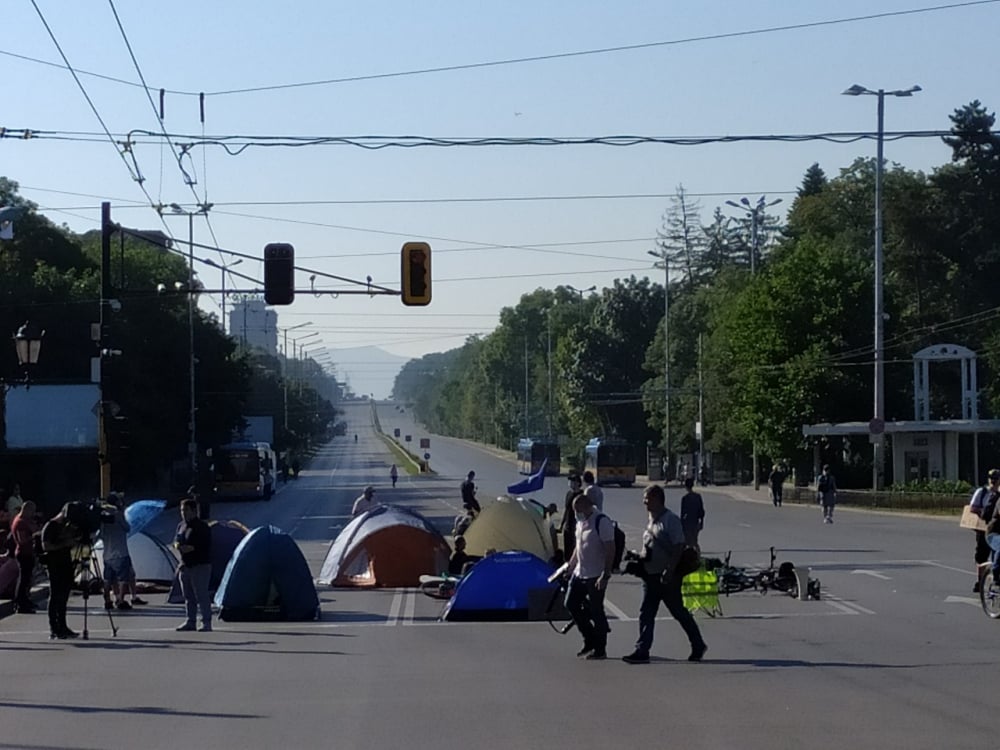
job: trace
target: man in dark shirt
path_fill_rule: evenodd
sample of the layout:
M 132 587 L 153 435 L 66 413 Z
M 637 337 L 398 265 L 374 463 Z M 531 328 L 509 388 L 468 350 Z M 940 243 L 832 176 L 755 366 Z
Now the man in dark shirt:
M 568 481 L 569 488 L 566 493 L 563 515 L 559 530 L 563 535 L 563 550 L 565 559 L 569 560 L 576 546 L 575 534 L 576 526 L 576 519 L 573 504 L 576 496 L 583 493 L 582 480 L 578 474 L 569 474 Z
M 461 493 L 463 505 L 465 509 L 477 514 L 482 510 L 476 498 L 476 487 L 474 481 L 475 475 L 475 471 L 469 471 L 467 478 L 461 485 Z
M 681 498 L 680 516 L 686 543 L 691 546 L 698 547 L 698 536 L 703 528 L 705 515 L 703 499 L 701 495 L 693 490 L 693 479 L 689 477 L 685 480 L 686 494 Z
M 454 541 L 455 545 L 455 550 L 450 559 L 448 571 L 449 575 L 460 576 L 464 574 L 465 566 L 470 563 L 476 563 L 482 558 L 478 556 L 473 556 L 466 553 L 466 542 L 463 536 L 457 536 Z
M 77 541 L 77 532 L 67 519 L 69 504 L 63 506 L 60 512 L 46 523 L 42 529 L 41 538 L 49 580 L 49 593 L 48 616 L 50 628 L 50 638 L 63 640 L 77 638 L 79 634 L 67 628 L 67 607 L 73 581 L 74 566 L 71 551 Z
M 208 632 L 212 631 L 211 618 L 211 600 L 209 592 L 209 585 L 211 574 L 211 536 L 209 526 L 199 517 L 197 501 L 189 498 L 181 502 L 182 522 L 178 525 L 175 544 L 181 555 L 182 562 L 179 569 L 180 582 L 186 605 L 187 621 L 175 630 L 182 632 L 196 630 L 197 610 L 201 610 L 202 624 L 199 632 Z

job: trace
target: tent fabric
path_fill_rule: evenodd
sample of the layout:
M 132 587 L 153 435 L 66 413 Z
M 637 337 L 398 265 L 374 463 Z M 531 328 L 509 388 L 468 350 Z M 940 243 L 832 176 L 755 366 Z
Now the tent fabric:
M 529 590 L 553 587 L 547 580 L 554 571 L 552 566 L 530 553 L 521 551 L 508 551 L 491 555 L 478 562 L 460 582 L 454 594 L 445 607 L 442 619 L 449 621 L 520 621 L 529 619 Z
M 130 557 L 137 581 L 142 581 L 169 584 L 176 579 L 176 571 L 178 560 L 174 552 L 158 539 L 144 532 L 140 532 L 126 538 Z M 104 570 L 103 545 L 99 540 L 94 547 L 94 555 L 100 565 L 100 571 Z
M 16 594 L 16 587 L 20 571 L 19 565 L 13 557 L 6 556 L 0 558 L 0 599 L 14 599 Z
M 331 543 L 318 580 L 321 584 L 335 586 L 374 587 L 398 587 L 417 586 L 421 575 L 437 575 L 447 570 L 450 548 L 442 535 L 424 516 L 410 509 L 391 505 L 379 505 L 354 518 Z
M 484 556 L 488 550 L 502 551 L 513 550 L 524 550 L 544 560 L 552 559 L 554 553 L 551 537 L 542 518 L 529 502 L 522 499 L 501 496 L 494 502 L 486 505 L 464 533 L 468 555 Z
M 209 590 L 214 592 L 218 590 L 227 567 L 235 551 L 242 540 L 250 531 L 239 521 L 226 520 L 224 521 L 210 521 L 209 525 L 211 537 L 211 548 L 210 552 L 212 568 L 210 577 Z M 168 603 L 182 603 L 184 600 L 180 585 L 179 579 L 175 579 L 168 598 Z
M 125 507 L 125 518 L 130 527 L 128 534 L 129 537 L 133 536 L 141 531 L 150 523 L 158 517 L 166 507 L 166 501 L 162 500 L 139 500 Z
M 220 609 L 219 618 L 225 621 L 253 621 L 268 620 L 305 621 L 317 619 L 319 612 L 319 601 L 308 565 L 300 549 L 291 536 L 272 526 L 256 528 L 245 536 L 236 549 L 226 569 L 213 603 Z

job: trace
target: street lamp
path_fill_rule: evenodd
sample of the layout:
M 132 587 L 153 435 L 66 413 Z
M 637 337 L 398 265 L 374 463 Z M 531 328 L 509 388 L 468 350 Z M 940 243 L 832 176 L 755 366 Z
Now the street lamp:
M 646 251 L 650 255 L 660 260 L 654 266 L 658 268 L 662 265 L 664 272 L 664 294 L 665 298 L 664 315 L 664 394 L 665 398 L 664 415 L 664 455 L 668 470 L 672 467 L 670 448 L 670 395 L 669 372 L 669 260 L 668 253 L 664 250 L 659 252 L 655 251 Z M 668 473 L 664 472 L 664 485 L 669 479 Z
M 238 259 L 228 264 L 224 264 L 216 262 L 209 258 L 201 259 L 207 264 L 220 269 L 221 273 L 221 287 L 222 301 L 221 308 L 223 333 L 227 333 L 227 331 L 231 326 L 227 327 L 226 314 L 226 271 L 231 268 L 242 263 L 242 259 Z
M 565 286 L 567 289 L 580 295 L 581 300 L 583 299 L 585 294 L 595 291 L 597 287 L 594 285 L 588 288 L 584 289 L 579 289 L 570 285 Z
M 855 84 L 842 93 L 850 96 L 871 95 L 877 97 L 877 144 L 875 198 L 874 280 L 874 413 L 870 428 L 873 439 L 873 490 L 882 489 L 884 481 L 884 449 L 883 434 L 885 413 L 884 404 L 884 346 L 882 212 L 883 153 L 884 129 L 884 100 L 886 96 L 909 97 L 922 90 L 918 84 L 904 90 L 886 91 L 882 89 L 874 90 Z
M 25 369 L 23 379 L 14 381 L 0 380 L 0 384 L 5 391 L 23 384 L 26 388 L 30 386 L 28 367 L 38 363 L 42 341 L 45 331 L 27 321 L 25 322 L 12 337 L 18 359 L 19 366 Z
M 739 204 L 730 200 L 725 201 L 726 205 L 742 210 L 751 218 L 751 252 L 750 259 L 751 275 L 755 274 L 756 266 L 756 259 L 759 253 L 758 229 L 761 216 L 766 208 L 782 203 L 782 198 L 777 198 L 767 203 L 765 196 L 760 196 L 753 207 L 747 197 L 742 197 Z

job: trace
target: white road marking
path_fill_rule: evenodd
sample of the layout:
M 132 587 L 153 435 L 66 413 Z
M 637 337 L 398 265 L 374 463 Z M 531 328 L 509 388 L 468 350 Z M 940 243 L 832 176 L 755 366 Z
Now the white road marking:
M 605 599 L 605 606 L 616 619 L 626 621 L 630 619 L 628 614 L 609 600 Z
M 831 600 L 828 595 L 824 600 L 829 606 L 839 610 L 845 614 L 854 615 L 858 615 L 861 613 L 849 607 L 845 604 L 841 602 Z
M 980 607 L 981 603 L 980 599 L 972 597 L 948 595 L 944 601 L 946 603 L 961 603 L 971 605 L 976 607 Z
M 414 624 L 414 613 L 416 601 L 416 591 L 408 591 L 406 594 L 404 612 L 402 620 L 402 625 L 407 626 Z
M 892 580 L 889 576 L 884 575 L 871 570 L 860 569 L 852 570 L 852 574 L 861 574 L 866 575 L 883 580 Z
M 837 596 L 826 593 L 823 599 L 832 606 L 839 607 L 846 607 L 854 611 L 855 614 L 863 614 L 874 615 L 877 613 L 853 601 L 847 601 Z
M 969 570 L 946 565 L 932 560 L 921 560 L 915 562 L 921 562 L 928 565 L 944 569 L 967 574 L 975 577 L 978 574 Z
M 404 590 L 397 590 L 394 595 L 387 619 L 384 624 L 387 626 L 395 626 L 398 621 L 400 611 L 406 591 Z

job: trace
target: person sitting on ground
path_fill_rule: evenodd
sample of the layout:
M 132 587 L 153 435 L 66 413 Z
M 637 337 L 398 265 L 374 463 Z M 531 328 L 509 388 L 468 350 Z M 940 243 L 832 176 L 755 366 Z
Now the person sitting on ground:
M 474 482 L 475 475 L 475 471 L 469 471 L 466 479 L 461 485 L 461 495 L 464 508 L 474 514 L 478 514 L 482 509 L 476 498 L 476 486 Z
M 352 517 L 355 517 L 376 507 L 379 503 L 375 498 L 375 489 L 372 485 L 368 485 L 364 489 L 362 494 L 356 500 L 352 509 Z
M 454 541 L 455 546 L 455 550 L 449 561 L 448 571 L 449 575 L 460 576 L 465 574 L 467 566 L 479 561 L 481 558 L 477 556 L 472 556 L 466 553 L 466 540 L 461 536 L 457 536 Z

